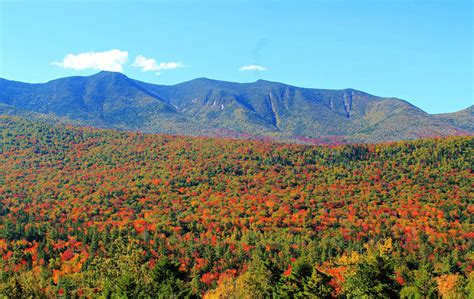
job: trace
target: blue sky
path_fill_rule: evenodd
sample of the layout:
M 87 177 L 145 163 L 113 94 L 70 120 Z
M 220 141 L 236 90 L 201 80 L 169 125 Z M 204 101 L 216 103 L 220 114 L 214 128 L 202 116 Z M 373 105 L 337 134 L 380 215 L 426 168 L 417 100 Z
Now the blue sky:
M 473 1 L 374 0 L 326 1 L 116 1 L 109 0 L 95 1 L 46 1 L 0 0 L 0 77 L 27 82 L 43 82 L 60 77 L 76 75 L 90 75 L 101 69 L 119 70 L 133 78 L 158 84 L 173 84 L 199 77 L 241 82 L 251 82 L 260 78 L 307 87 L 336 89 L 354 88 L 377 95 L 398 97 L 409 101 L 430 113 L 449 112 L 466 108 L 474 103 L 473 47 Z

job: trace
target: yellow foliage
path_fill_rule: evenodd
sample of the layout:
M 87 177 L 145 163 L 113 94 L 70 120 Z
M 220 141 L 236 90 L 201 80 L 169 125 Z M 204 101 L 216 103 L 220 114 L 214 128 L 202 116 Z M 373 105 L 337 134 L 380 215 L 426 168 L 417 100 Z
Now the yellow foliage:
M 358 252 L 352 251 L 349 255 L 345 254 L 344 254 L 339 258 L 338 263 L 339 265 L 348 266 L 357 264 L 361 259 L 362 258 L 360 254 Z
M 461 276 L 457 274 L 446 274 L 440 276 L 436 278 L 436 283 L 437 281 L 439 295 L 443 298 L 447 298 L 452 299 L 462 298 L 462 294 L 459 291 L 459 290 L 461 286 Z
M 236 279 L 231 278 L 225 279 L 221 282 L 219 284 L 217 288 L 213 290 L 206 293 L 203 298 L 210 299 L 258 299 L 267 297 L 262 293 L 261 284 L 266 282 L 262 281 L 248 272 L 245 272 Z
M 391 238 L 389 238 L 382 242 L 377 242 L 374 246 L 373 243 L 368 243 L 364 244 L 364 248 L 366 249 L 367 253 L 367 255 L 369 258 L 377 256 L 386 256 L 391 254 L 393 247 L 393 242 Z
M 385 240 L 383 244 L 379 243 L 378 246 L 378 250 L 380 254 L 387 254 L 391 252 L 393 248 L 393 243 L 391 238 L 389 238 Z
M 232 298 L 236 298 L 236 282 L 233 278 L 229 278 L 224 280 L 217 286 L 217 288 L 206 293 L 203 298 L 206 299 L 219 299 Z

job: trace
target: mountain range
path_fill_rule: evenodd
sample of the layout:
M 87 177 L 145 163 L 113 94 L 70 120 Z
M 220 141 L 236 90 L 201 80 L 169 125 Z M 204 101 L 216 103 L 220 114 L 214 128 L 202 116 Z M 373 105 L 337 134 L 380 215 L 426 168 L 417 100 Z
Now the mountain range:
M 458 112 L 443 114 L 429 114 L 406 101 L 400 99 L 374 96 L 364 92 L 352 89 L 335 90 L 304 88 L 262 80 L 251 83 L 236 83 L 200 78 L 174 85 L 157 85 L 134 80 L 120 73 L 103 71 L 91 76 L 79 76 L 62 78 L 39 84 L 32 84 L 0 79 L 0 113 L 97 127 L 146 132 L 191 135 L 267 138 L 285 141 L 313 142 L 317 141 L 368 142 L 377 142 L 438 136 L 474 134 L 474 106 Z

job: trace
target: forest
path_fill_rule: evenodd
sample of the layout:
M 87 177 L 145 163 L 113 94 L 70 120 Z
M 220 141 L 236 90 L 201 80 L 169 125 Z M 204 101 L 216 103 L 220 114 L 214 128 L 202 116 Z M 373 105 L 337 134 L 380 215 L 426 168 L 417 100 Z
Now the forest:
M 148 298 L 437 298 L 474 298 L 474 221 L 473 182 L 474 136 L 425 139 L 378 144 L 312 145 L 231 139 L 147 134 L 50 124 L 42 120 L 32 121 L 17 117 L 0 116 L 0 297 L 69 298 Z

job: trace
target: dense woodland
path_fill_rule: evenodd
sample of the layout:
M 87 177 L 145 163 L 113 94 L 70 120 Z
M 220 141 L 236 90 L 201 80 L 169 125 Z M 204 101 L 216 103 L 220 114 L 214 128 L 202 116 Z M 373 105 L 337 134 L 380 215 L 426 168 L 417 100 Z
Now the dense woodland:
M 153 135 L 51 125 L 44 122 L 31 122 L 20 118 L 0 117 L 0 294 L 13 297 L 164 297 L 249 298 L 328 298 L 332 297 L 405 298 L 474 298 L 473 249 L 474 226 L 473 179 L 474 137 L 458 137 L 369 145 L 314 146 L 256 141 Z

